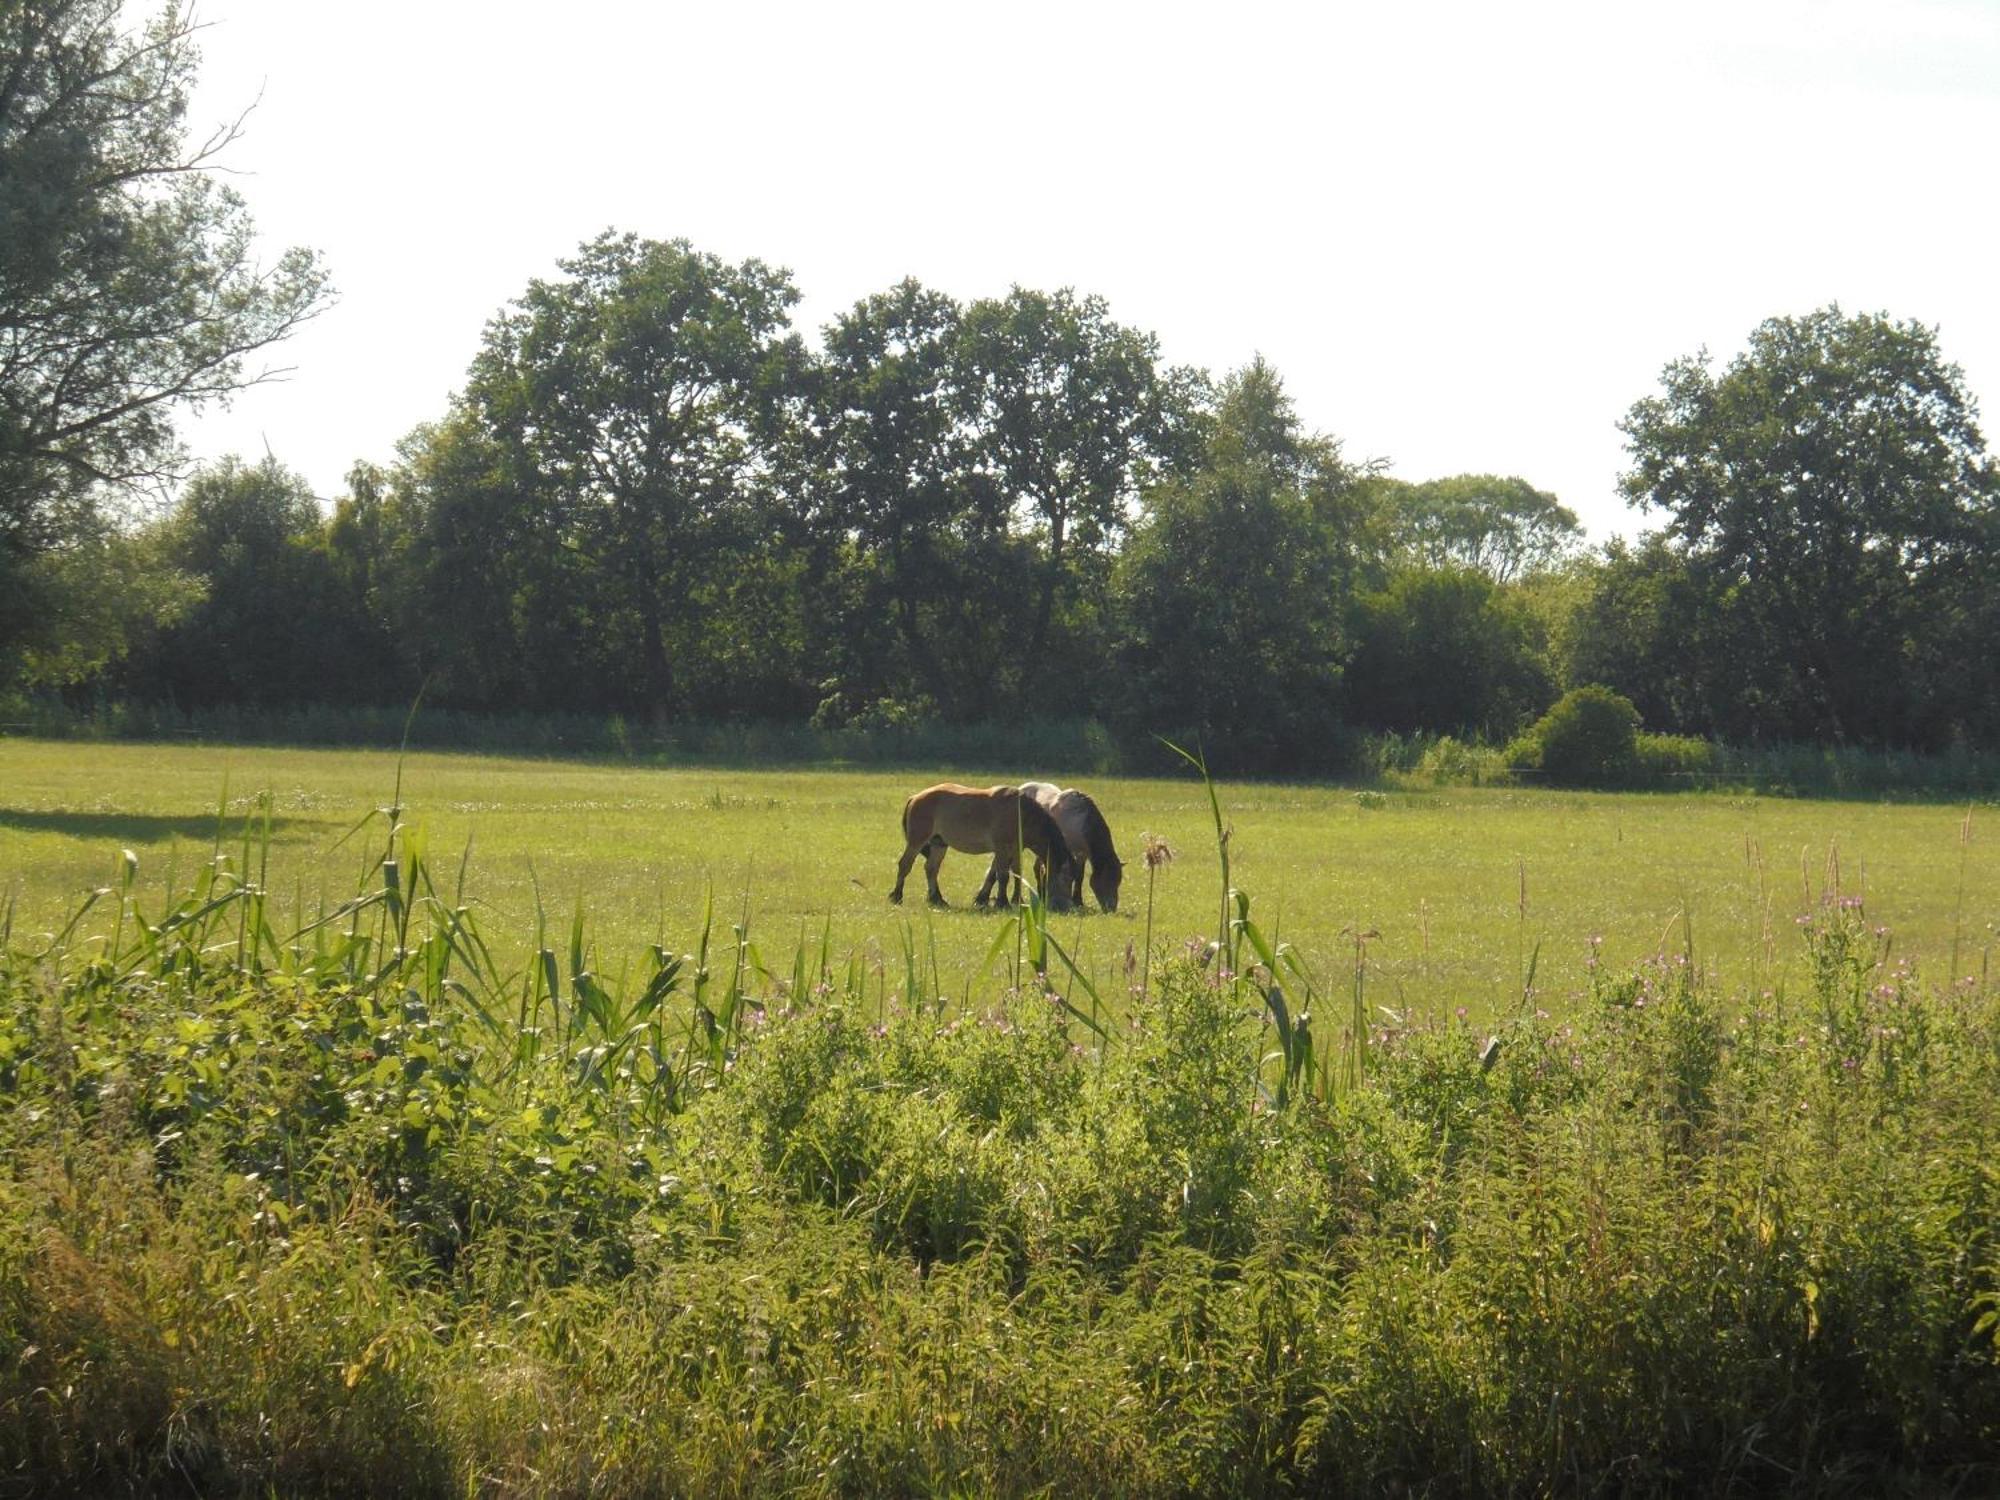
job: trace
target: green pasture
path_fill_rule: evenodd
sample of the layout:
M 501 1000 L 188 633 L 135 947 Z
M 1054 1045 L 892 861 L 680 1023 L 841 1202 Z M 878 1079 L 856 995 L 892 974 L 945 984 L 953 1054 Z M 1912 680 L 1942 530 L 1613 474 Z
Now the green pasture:
M 1583 986 L 1595 938 L 1603 962 L 1618 968 L 1659 949 L 1686 953 L 1736 993 L 1774 987 L 1798 972 L 1795 918 L 1831 891 L 1864 898 L 1868 917 L 1930 977 L 1982 972 L 2000 924 L 2000 853 L 1991 805 L 1884 804 L 1711 795 L 1595 794 L 1503 789 L 1380 790 L 1233 782 L 1219 781 L 1234 883 L 1251 894 L 1258 923 L 1305 954 L 1326 987 L 1350 994 L 1360 933 L 1368 1001 L 1435 1015 L 1463 1006 L 1477 1018 L 1517 1004 L 1529 973 L 1540 1004 L 1556 1009 Z M 1144 938 L 1148 900 L 1141 834 L 1163 836 L 1178 856 L 1158 872 L 1152 924 L 1157 951 L 1215 931 L 1221 892 L 1209 802 L 1198 779 L 1096 779 L 1059 766 L 942 765 L 922 770 L 732 770 L 412 753 L 400 761 L 401 802 L 441 877 L 454 880 L 466 854 L 465 892 L 502 957 L 525 958 L 540 901 L 552 933 L 565 933 L 580 901 L 599 969 L 612 973 L 650 941 L 685 948 L 712 887 L 722 928 L 748 914 L 751 939 L 772 969 L 785 970 L 797 943 L 829 936 L 836 958 L 858 951 L 900 976 L 906 931 L 954 1000 L 973 990 L 1000 923 L 970 905 L 984 859 L 952 854 L 941 875 L 951 910 L 926 911 L 919 865 L 904 908 L 889 906 L 902 797 L 932 780 L 1054 779 L 1088 786 L 1108 815 L 1129 868 L 1120 912 L 1061 918 L 1056 932 L 1110 997 Z M 15 941 L 59 929 L 91 888 L 111 883 L 124 848 L 138 855 L 141 910 L 186 885 L 217 844 L 240 860 L 247 828 L 270 820 L 263 879 L 281 909 L 311 916 L 352 891 L 381 844 L 376 830 L 352 831 L 397 795 L 399 758 L 380 752 L 50 742 L 0 739 L 0 910 L 12 903 Z

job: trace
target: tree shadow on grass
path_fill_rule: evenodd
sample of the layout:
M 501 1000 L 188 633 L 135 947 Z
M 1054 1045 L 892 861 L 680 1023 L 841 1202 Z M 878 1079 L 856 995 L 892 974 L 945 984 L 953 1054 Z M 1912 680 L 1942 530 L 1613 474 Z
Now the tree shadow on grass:
M 126 844 L 158 844 L 177 839 L 195 842 L 213 842 L 217 836 L 218 822 L 214 812 L 203 815 L 161 816 L 121 812 L 86 812 L 59 810 L 34 810 L 0 807 L 0 827 L 34 833 L 57 833 L 92 841 L 114 841 Z M 265 825 L 261 812 L 225 817 L 220 824 L 221 840 L 226 844 L 240 841 L 247 825 L 253 837 L 259 837 Z M 300 819 L 274 816 L 268 822 L 274 835 Z

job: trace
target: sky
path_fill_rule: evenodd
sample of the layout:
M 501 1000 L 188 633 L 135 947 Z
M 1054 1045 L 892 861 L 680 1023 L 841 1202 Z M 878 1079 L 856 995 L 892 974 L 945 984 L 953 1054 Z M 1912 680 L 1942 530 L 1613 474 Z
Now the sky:
M 1410 481 L 1473 471 L 1520 475 L 1576 510 L 1595 540 L 1647 525 L 1616 493 L 1625 456 L 1617 422 L 1673 359 L 1706 349 L 1725 362 L 1763 319 L 1838 305 L 1932 325 L 1992 424 L 2000 416 L 2000 0 L 1538 4 L 880 4 L 683 3 L 201 0 L 203 66 L 191 123 L 198 128 L 256 105 L 227 157 L 272 259 L 288 244 L 322 251 L 340 297 L 275 357 L 294 373 L 182 428 L 195 457 L 273 454 L 330 499 L 355 460 L 390 461 L 403 434 L 444 414 L 491 316 L 607 227 L 788 267 L 802 295 L 794 325 L 811 336 L 853 301 L 909 276 L 965 300 L 1023 286 L 1103 294 L 1117 320 L 1156 334 L 1165 360 L 1227 372 L 1260 353 L 1278 369 L 1306 424 Z

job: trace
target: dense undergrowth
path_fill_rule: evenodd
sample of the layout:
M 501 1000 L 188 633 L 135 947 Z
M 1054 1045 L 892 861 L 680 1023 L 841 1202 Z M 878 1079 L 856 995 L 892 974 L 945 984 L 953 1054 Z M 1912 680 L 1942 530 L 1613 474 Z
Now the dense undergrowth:
M 1217 938 L 1136 956 L 1120 996 L 1086 995 L 1035 909 L 1002 924 L 973 1002 L 949 1001 L 918 951 L 876 968 L 805 943 L 781 962 L 709 912 L 621 976 L 597 974 L 580 913 L 520 975 L 496 973 L 460 895 L 440 890 L 418 839 L 394 815 L 370 888 L 297 933 L 274 932 L 250 846 L 217 859 L 162 915 L 114 888 L 51 946 L 0 943 L 0 1492 L 572 1494 L 1203 1493 L 1981 1492 L 2000 1482 L 2000 994 L 1980 983 L 1933 990 L 1898 962 L 1855 902 L 1831 896 L 1800 925 L 1812 981 L 1796 993 L 1720 997 L 1681 955 L 1594 980 L 1563 1017 L 1524 1007 L 1496 1039 L 1322 998 L 1229 896 Z

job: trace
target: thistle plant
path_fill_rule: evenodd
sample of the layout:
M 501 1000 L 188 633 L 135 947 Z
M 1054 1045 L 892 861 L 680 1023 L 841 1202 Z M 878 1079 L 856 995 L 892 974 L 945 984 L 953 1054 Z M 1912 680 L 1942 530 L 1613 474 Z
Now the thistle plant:
M 1152 952 L 1154 905 L 1156 883 L 1160 869 L 1174 860 L 1175 852 L 1164 838 L 1146 831 L 1141 836 L 1142 854 L 1148 877 L 1148 886 L 1144 952 L 1145 956 L 1142 972 L 1141 999 L 1148 993 Z

